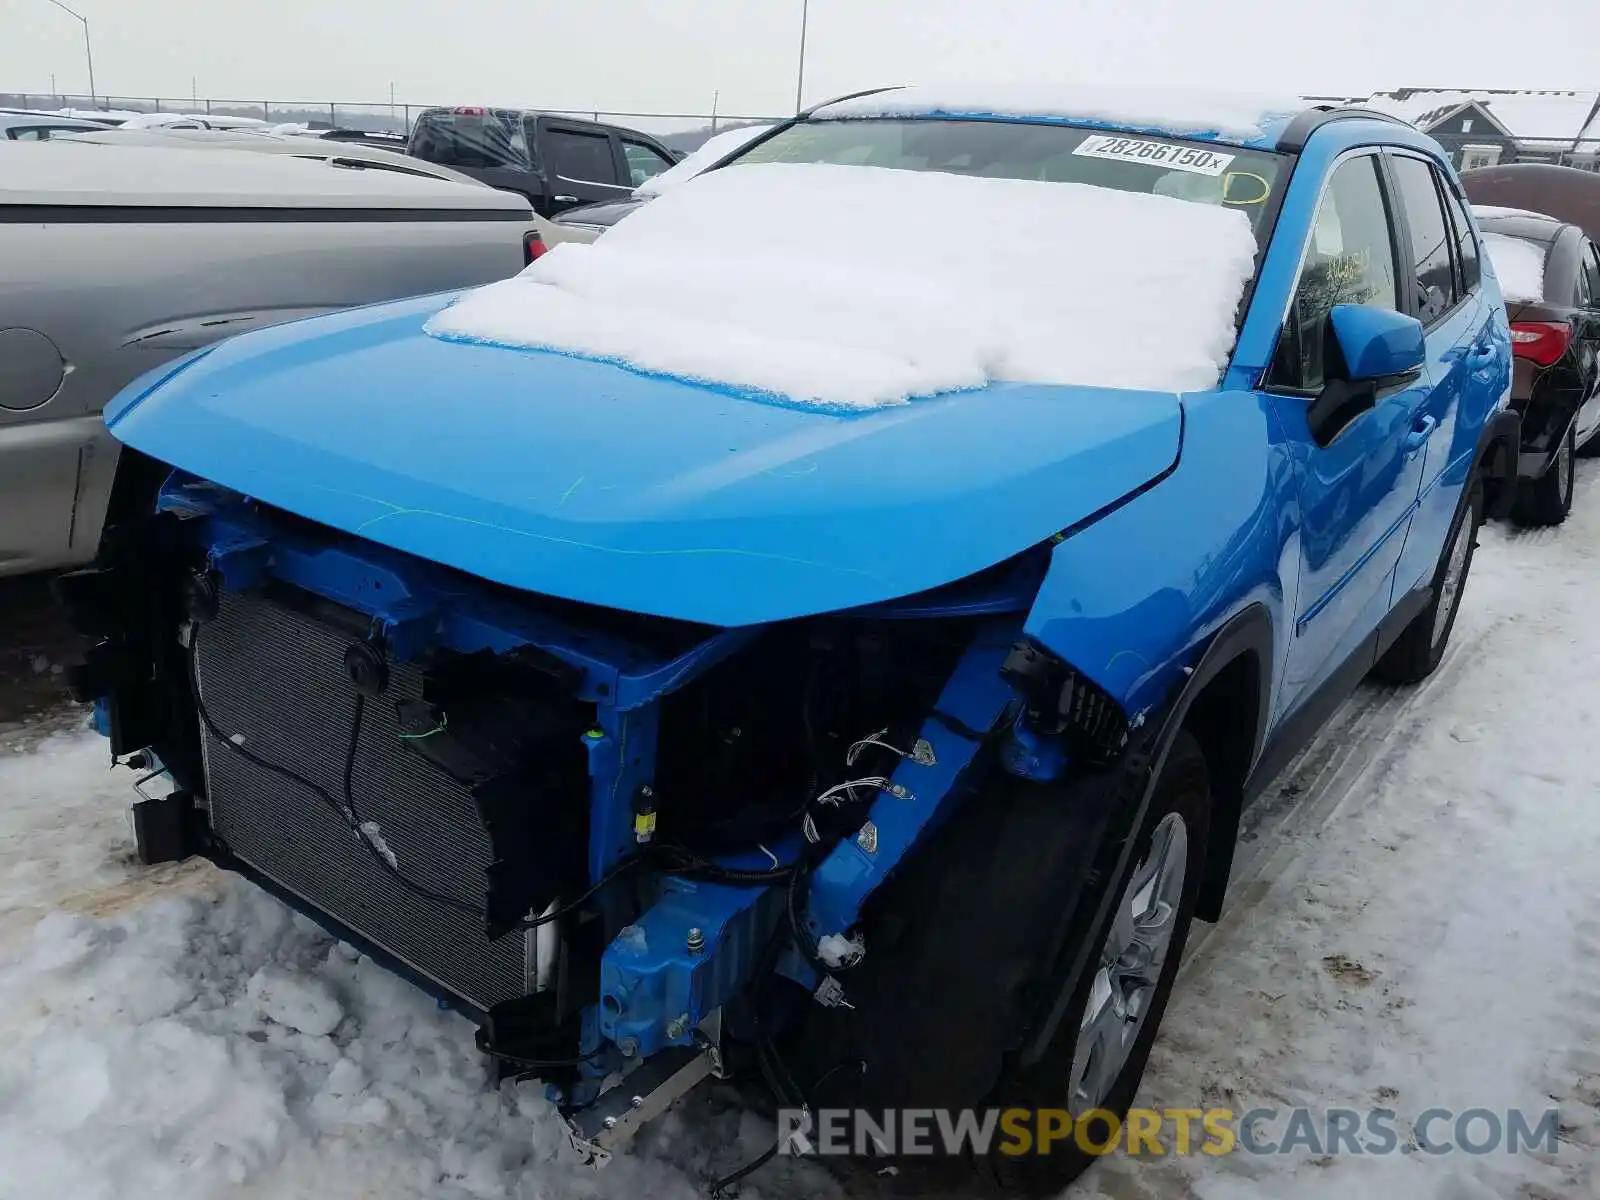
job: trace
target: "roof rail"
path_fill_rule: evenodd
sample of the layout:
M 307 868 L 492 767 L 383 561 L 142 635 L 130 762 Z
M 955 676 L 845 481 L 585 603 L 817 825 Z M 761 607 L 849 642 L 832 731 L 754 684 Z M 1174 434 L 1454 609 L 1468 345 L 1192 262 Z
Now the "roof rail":
M 1394 115 L 1375 110 L 1331 105 L 1317 105 L 1301 112 L 1286 126 L 1277 143 L 1275 149 L 1281 152 L 1297 153 L 1303 149 L 1311 134 L 1325 124 L 1344 119 L 1368 119 L 1379 120 L 1415 129 L 1411 124 Z
M 797 119 L 811 116 L 821 109 L 840 103 L 851 100 L 897 90 L 903 90 L 906 84 L 884 86 L 866 89 L 838 96 L 813 105 L 797 114 Z

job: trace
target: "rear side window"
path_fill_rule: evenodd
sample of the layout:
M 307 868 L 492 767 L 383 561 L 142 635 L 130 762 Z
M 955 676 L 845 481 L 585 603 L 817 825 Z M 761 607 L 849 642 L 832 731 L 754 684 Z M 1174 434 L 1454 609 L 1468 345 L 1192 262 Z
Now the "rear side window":
M 546 128 L 542 142 L 542 149 L 552 171 L 567 182 L 615 185 L 619 183 L 610 135 L 557 128 Z
M 1452 230 L 1441 203 L 1434 170 L 1423 160 L 1394 154 L 1390 159 L 1400 199 L 1410 226 L 1412 268 L 1418 295 L 1416 316 L 1427 326 L 1453 306 L 1456 300 L 1455 285 L 1451 253 Z
M 1597 247 L 1585 238 L 1582 246 L 1577 283 L 1577 306 L 1587 308 L 1600 307 L 1600 259 L 1597 259 Z
M 1398 292 L 1392 224 L 1379 178 L 1376 155 L 1366 155 L 1343 162 L 1334 171 L 1319 206 L 1295 293 L 1269 378 L 1269 385 L 1318 391 L 1325 383 L 1332 336 L 1328 315 L 1336 304 L 1353 304 L 1396 309 Z
M 1476 238 L 1463 206 L 1453 189 L 1441 178 L 1441 190 L 1454 227 L 1457 250 L 1457 263 L 1460 277 L 1459 284 L 1462 294 L 1469 293 L 1478 287 L 1481 281 L 1480 255 Z
M 505 168 L 528 170 L 532 165 L 522 121 L 517 115 L 480 110 L 463 112 L 432 112 L 422 114 L 418 119 L 408 146 L 409 154 L 424 160 L 455 168 L 478 169 Z

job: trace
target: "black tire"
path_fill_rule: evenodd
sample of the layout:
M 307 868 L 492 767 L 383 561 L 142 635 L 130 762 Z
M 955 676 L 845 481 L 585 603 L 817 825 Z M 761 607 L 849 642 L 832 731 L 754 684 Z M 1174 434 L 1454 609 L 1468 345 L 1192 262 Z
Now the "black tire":
M 1099 921 L 1095 914 L 1111 888 L 1119 898 L 1147 855 L 1155 830 L 1169 815 L 1180 814 L 1186 836 L 1183 885 L 1158 979 L 1139 995 L 1145 1017 L 1103 1106 L 1121 1115 L 1133 1100 L 1180 961 L 1201 884 L 1211 804 L 1205 760 L 1194 738 L 1182 731 L 1167 758 L 1129 861 L 1118 875 L 1096 870 L 1115 846 L 1108 834 L 1134 797 L 1120 770 L 1099 771 L 1072 785 L 1023 783 L 997 771 L 891 882 L 866 922 L 867 959 L 841 976 L 852 1011 L 813 1006 L 804 1034 L 788 1050 L 817 1107 L 904 1108 L 1068 1107 L 1071 1059 L 1094 974 L 1082 980 L 1041 1060 L 1026 1068 L 1015 1065 L 1019 1049 L 1050 1000 L 1045 978 L 1051 966 L 1085 946 L 1102 946 L 1116 912 Z M 978 1185 L 1041 1194 L 1058 1191 L 1095 1161 L 1067 1140 L 1047 1155 L 898 1159 L 904 1183 L 920 1197 Z
M 1454 522 L 1446 539 L 1432 580 L 1433 598 L 1430 604 L 1415 617 L 1374 666 L 1372 675 L 1385 682 L 1406 685 L 1419 683 L 1433 673 L 1442 659 L 1459 612 L 1460 602 L 1469 577 L 1483 511 L 1482 484 L 1475 479 L 1468 487 Z M 1453 555 L 1459 548 L 1458 539 L 1466 536 L 1464 555 L 1452 588 L 1446 586 Z M 1441 621 L 1441 608 L 1449 606 Z
M 1134 1101 L 1177 975 L 1191 925 L 1204 869 L 1211 803 L 1206 761 L 1198 743 L 1187 731 L 1180 731 L 1168 755 L 1132 854 L 1121 875 L 1102 884 L 1094 900 L 1108 891 L 1120 896 L 1150 852 L 1153 835 L 1171 816 L 1181 819 L 1186 835 L 1185 876 L 1164 961 L 1154 986 L 1144 993 L 1144 1016 L 1121 1067 L 1103 1098 L 1091 1107 L 1113 1114 L 1120 1125 Z M 1085 972 L 1043 1056 L 1029 1067 L 1011 1069 L 984 1105 L 997 1108 L 1072 1108 L 1071 1088 L 1080 1026 L 1084 1019 L 1096 973 Z M 1054 1194 L 1082 1175 L 1097 1159 L 1069 1138 L 1052 1145 L 1049 1152 L 1014 1155 L 993 1152 L 974 1163 L 981 1177 L 1003 1191 L 1037 1196 Z M 1103 945 L 1112 922 L 1107 921 L 1078 935 L 1092 946 Z M 1093 1142 L 1104 1143 L 1110 1130 L 1095 1129 Z
M 1576 455 L 1580 458 L 1589 458 L 1600 457 L 1600 428 L 1596 428 L 1589 436 L 1584 443 L 1576 448 Z
M 1569 427 L 1556 454 L 1542 475 L 1536 478 L 1520 480 L 1511 515 L 1516 524 L 1527 527 L 1546 527 L 1559 525 L 1565 521 L 1571 510 L 1574 491 L 1575 476 L 1573 462 L 1575 456 L 1574 431 Z

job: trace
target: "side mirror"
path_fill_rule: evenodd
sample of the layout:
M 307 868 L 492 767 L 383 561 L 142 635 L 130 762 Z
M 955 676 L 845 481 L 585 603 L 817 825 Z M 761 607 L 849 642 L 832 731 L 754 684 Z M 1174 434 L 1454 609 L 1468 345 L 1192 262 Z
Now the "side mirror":
M 1346 365 L 1346 378 L 1351 382 L 1378 381 L 1415 373 L 1423 367 L 1426 355 L 1423 327 L 1419 320 L 1392 310 L 1361 305 L 1339 304 L 1330 309 L 1330 324 Z

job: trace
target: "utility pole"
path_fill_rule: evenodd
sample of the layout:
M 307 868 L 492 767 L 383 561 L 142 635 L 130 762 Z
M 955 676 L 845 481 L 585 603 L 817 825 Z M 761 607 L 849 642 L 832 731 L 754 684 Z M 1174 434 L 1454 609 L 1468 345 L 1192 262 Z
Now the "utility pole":
M 91 108 L 97 108 L 98 106 L 92 59 L 92 47 L 88 19 L 82 15 L 70 8 L 60 0 L 47 0 L 51 3 L 82 23 L 84 32 L 86 56 L 88 72 Z
M 809 0 L 802 0 L 802 18 L 799 47 L 795 109 L 797 115 L 802 111 L 806 53 L 807 45 Z
M 718 115 L 720 96 L 720 92 L 718 89 L 714 94 L 711 117 L 711 132 L 715 136 L 718 126 Z

